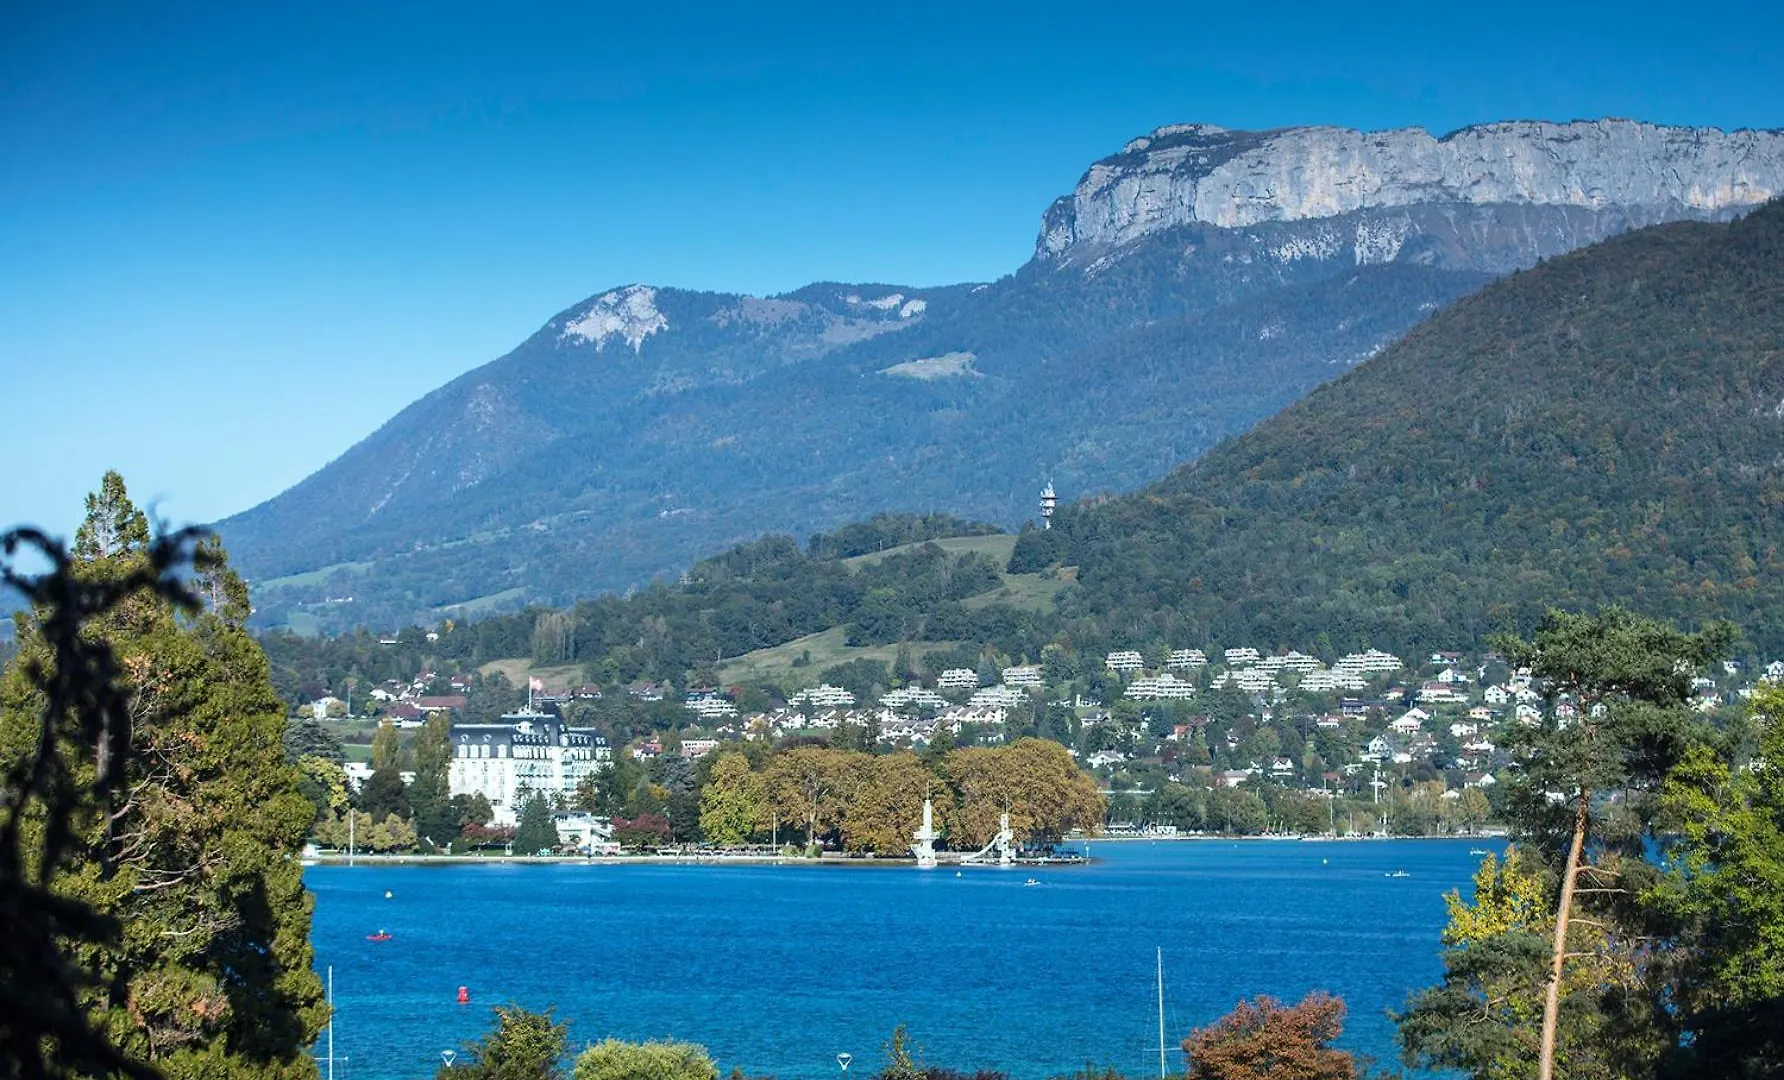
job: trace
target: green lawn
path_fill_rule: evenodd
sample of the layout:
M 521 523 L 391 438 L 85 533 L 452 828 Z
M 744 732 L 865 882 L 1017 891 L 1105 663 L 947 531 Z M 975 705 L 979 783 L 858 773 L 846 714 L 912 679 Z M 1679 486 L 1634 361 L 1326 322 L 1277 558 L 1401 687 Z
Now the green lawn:
M 954 537 L 899 546 L 845 560 L 845 564 L 854 567 L 873 564 L 892 554 L 909 551 L 926 543 L 933 543 L 944 550 L 956 554 L 979 552 L 990 556 L 1001 565 L 1006 565 L 1016 542 L 1016 536 L 1012 534 L 994 534 L 990 535 Z
M 1046 614 L 1054 612 L 1058 592 L 1076 581 L 1077 567 L 1067 567 L 1053 573 L 1050 578 L 1042 573 L 1016 574 L 1004 574 L 1002 586 L 967 599 L 963 606 L 975 610 L 996 604 L 1001 604 Z
M 319 635 L 321 631 L 321 624 L 318 617 L 308 612 L 302 611 L 292 611 L 287 614 L 285 626 L 294 633 L 303 637 L 314 637 Z
M 725 662 L 720 668 L 721 680 L 727 684 L 761 681 L 770 681 L 785 685 L 816 685 L 823 669 L 840 663 L 860 659 L 881 660 L 889 665 L 897 659 L 897 644 L 857 647 L 847 646 L 845 627 L 833 628 L 780 645 L 755 651 Z M 910 647 L 916 656 L 926 651 L 953 648 L 958 642 L 913 642 Z M 792 663 L 809 650 L 810 665 L 795 668 Z
M 570 689 L 583 683 L 581 665 L 575 664 L 536 667 L 530 658 L 511 658 L 491 661 L 480 666 L 479 672 L 486 675 L 500 673 L 516 686 L 525 687 L 530 676 L 541 678 L 548 690 Z

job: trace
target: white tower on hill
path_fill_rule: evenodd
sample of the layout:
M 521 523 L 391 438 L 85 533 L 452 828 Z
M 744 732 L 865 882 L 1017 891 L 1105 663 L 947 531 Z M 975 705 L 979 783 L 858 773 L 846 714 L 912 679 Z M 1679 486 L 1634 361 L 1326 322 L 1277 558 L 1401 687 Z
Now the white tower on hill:
M 1044 529 L 1051 529 L 1051 518 L 1055 510 L 1057 501 L 1056 492 L 1050 480 L 1042 491 L 1040 503 Z

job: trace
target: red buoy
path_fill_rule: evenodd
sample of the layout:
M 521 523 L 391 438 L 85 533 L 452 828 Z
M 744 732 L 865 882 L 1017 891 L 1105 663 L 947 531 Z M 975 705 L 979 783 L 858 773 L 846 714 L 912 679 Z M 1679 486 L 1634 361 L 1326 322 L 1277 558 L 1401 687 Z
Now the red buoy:
M 460 985 L 457 991 L 457 1002 L 460 1004 L 467 1004 L 471 1001 L 467 986 Z

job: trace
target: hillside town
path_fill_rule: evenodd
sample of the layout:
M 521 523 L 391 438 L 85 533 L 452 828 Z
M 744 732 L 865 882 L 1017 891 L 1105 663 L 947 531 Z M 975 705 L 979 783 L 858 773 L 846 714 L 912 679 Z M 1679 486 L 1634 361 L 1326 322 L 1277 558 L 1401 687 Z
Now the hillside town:
M 451 795 L 487 799 L 495 828 L 515 826 L 526 797 L 542 792 L 558 812 L 560 829 L 604 841 L 602 822 L 574 811 L 578 790 L 617 759 L 646 764 L 666 755 L 696 762 L 733 743 L 838 745 L 881 752 L 998 745 L 1029 734 L 1056 741 L 1097 778 L 1108 798 L 1108 832 L 1167 835 L 1184 830 L 1158 793 L 1179 788 L 1261 794 L 1272 807 L 1291 795 L 1302 812 L 1269 822 L 1278 831 L 1319 831 L 1322 800 L 1327 832 L 1388 831 L 1397 807 L 1401 831 L 1475 831 L 1491 825 L 1494 789 L 1511 759 L 1502 747 L 1512 726 L 1570 722 L 1577 706 L 1564 698 L 1547 702 L 1527 671 L 1514 670 L 1496 653 L 1437 652 L 1411 660 L 1373 649 L 1324 661 L 1302 652 L 1233 647 L 1111 650 L 1091 672 L 1057 661 L 940 670 L 873 693 L 821 680 L 753 710 L 743 688 L 674 688 L 647 681 L 607 690 L 591 684 L 552 686 L 531 677 L 522 704 L 495 717 L 473 718 L 466 713 L 478 676 L 421 672 L 371 688 L 356 707 L 344 698 L 324 695 L 303 706 L 307 718 L 407 730 L 443 714 L 452 724 Z M 1760 682 L 1784 681 L 1784 661 L 1772 661 L 1753 676 L 1731 660 L 1693 683 L 1693 707 L 1704 714 L 1740 704 Z M 346 777 L 357 789 L 372 773 L 366 761 L 348 760 Z M 1331 804 L 1342 798 L 1353 817 L 1341 826 Z M 1358 803 L 1371 808 L 1361 824 L 1353 820 Z M 636 718 L 629 728 L 614 723 L 615 715 Z

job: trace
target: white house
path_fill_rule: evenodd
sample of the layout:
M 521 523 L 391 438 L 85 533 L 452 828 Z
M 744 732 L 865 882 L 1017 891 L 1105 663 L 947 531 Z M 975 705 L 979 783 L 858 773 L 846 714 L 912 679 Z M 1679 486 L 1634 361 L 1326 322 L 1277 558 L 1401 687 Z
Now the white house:
M 1108 670 L 1120 672 L 1127 671 L 1139 671 L 1143 666 L 1143 659 L 1141 654 L 1134 650 L 1111 651 L 1106 657 L 1105 664 Z
M 578 811 L 561 811 L 553 814 L 553 823 L 557 831 L 560 845 L 593 855 L 602 854 L 618 854 L 618 846 L 611 843 L 613 829 L 611 819 Z
M 1002 680 L 1005 685 L 1015 687 L 1039 687 L 1043 685 L 1042 671 L 1038 666 L 1017 666 L 1003 669 Z

